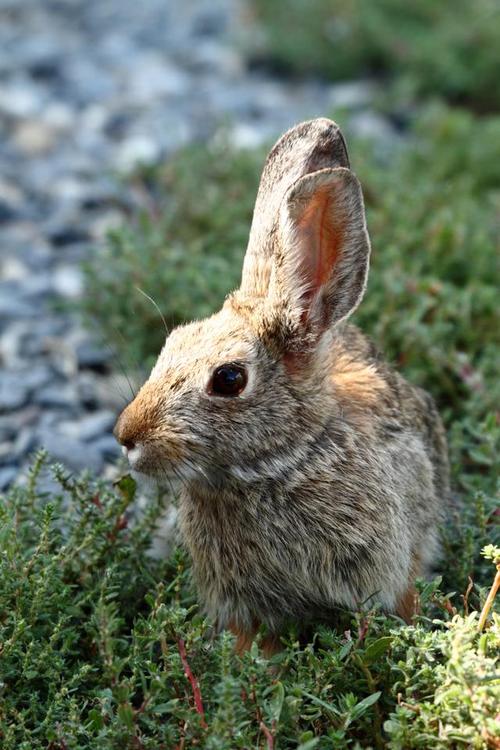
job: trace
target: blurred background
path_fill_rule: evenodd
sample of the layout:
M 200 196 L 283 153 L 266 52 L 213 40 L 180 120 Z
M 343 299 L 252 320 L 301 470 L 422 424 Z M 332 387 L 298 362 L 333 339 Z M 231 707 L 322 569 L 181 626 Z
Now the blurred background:
M 168 326 L 212 312 L 238 281 L 262 160 L 273 140 L 298 121 L 320 115 L 334 117 L 347 134 L 352 163 L 364 187 L 374 252 L 369 289 L 356 321 L 382 345 L 388 356 L 412 379 L 432 391 L 449 427 L 453 466 L 462 468 L 458 484 L 490 490 L 495 474 L 499 395 L 498 234 L 500 210 L 500 5 L 498 0 L 415 0 L 411 5 L 401 0 L 183 0 L 0 0 L 0 491 L 23 475 L 34 450 L 42 445 L 70 469 L 113 475 L 119 453 L 111 432 L 116 415 L 146 373 L 166 336 L 161 314 Z

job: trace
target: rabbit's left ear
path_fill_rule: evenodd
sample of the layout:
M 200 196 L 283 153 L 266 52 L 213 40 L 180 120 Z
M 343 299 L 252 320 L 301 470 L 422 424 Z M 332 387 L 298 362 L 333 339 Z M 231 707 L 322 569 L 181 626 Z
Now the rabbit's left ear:
M 303 176 L 291 186 L 281 206 L 279 226 L 280 248 L 275 259 L 273 297 L 286 307 L 286 313 L 308 337 L 316 338 L 327 328 L 345 319 L 359 304 L 365 288 L 369 263 L 370 245 L 366 227 L 363 199 L 360 185 L 354 174 L 347 168 L 322 169 Z

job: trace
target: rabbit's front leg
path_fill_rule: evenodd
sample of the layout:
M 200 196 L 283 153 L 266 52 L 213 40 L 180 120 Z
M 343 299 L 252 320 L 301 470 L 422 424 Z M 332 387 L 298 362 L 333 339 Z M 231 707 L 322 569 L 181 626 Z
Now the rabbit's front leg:
M 415 587 L 415 579 L 422 573 L 422 563 L 419 555 L 414 552 L 410 574 L 408 581 L 408 588 L 403 593 L 397 602 L 396 607 L 396 614 L 404 620 L 408 624 L 412 624 L 413 618 L 419 611 L 419 604 L 418 593 Z
M 231 622 L 227 628 L 236 636 L 235 653 L 241 655 L 250 649 L 260 626 L 260 623 L 254 622 L 250 629 L 243 629 Z M 281 641 L 278 635 L 272 633 L 268 633 L 262 638 L 260 646 L 265 657 L 269 658 L 282 649 Z
M 396 607 L 396 614 L 404 620 L 408 624 L 412 624 L 413 618 L 418 612 L 418 594 L 414 585 L 410 584 L 399 600 Z

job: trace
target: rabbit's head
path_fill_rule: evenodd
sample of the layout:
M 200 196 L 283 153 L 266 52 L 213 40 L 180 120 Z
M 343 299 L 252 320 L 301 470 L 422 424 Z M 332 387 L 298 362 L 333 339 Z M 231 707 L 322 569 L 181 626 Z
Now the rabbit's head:
M 285 474 L 297 450 L 320 428 L 335 396 L 328 384 L 328 352 L 337 328 L 358 305 L 365 287 L 370 252 L 360 185 L 349 168 L 345 144 L 337 125 L 327 119 L 320 119 L 300 124 L 284 135 L 272 149 L 264 166 L 239 290 L 228 297 L 221 311 L 203 321 L 179 327 L 169 335 L 152 373 L 134 400 L 120 416 L 115 431 L 135 469 L 152 475 L 177 474 L 180 478 L 220 485 L 228 481 L 263 481 Z

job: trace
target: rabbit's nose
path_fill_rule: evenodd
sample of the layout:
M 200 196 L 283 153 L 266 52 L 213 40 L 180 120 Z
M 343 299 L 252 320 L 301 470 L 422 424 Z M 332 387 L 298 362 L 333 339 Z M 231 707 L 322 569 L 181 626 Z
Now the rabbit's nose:
M 116 423 L 113 433 L 116 439 L 128 452 L 135 448 L 137 443 L 136 436 L 134 433 L 134 428 L 133 423 L 127 416 L 125 412 L 121 414 Z

